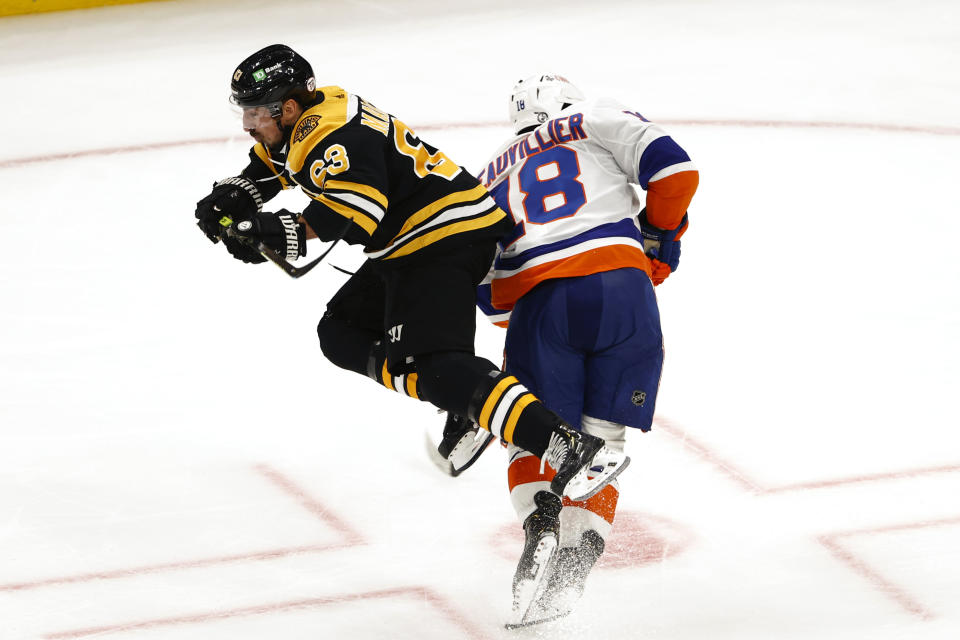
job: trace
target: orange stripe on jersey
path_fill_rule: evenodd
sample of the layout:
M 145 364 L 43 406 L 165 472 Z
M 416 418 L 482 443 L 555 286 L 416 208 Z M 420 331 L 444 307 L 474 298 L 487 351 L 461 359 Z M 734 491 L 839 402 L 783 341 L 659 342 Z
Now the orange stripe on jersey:
M 516 487 L 525 484 L 541 481 L 551 481 L 555 475 L 555 471 L 547 463 L 545 466 L 545 473 L 540 474 L 540 459 L 534 455 L 526 455 L 515 460 L 508 466 L 508 487 L 511 492 Z
M 699 184 L 699 171 L 682 171 L 648 184 L 646 199 L 646 209 L 648 222 L 662 229 L 670 230 L 675 229 L 686 212 Z
M 611 245 L 598 248 L 529 268 L 507 278 L 496 278 L 492 281 L 491 288 L 492 305 L 498 309 L 507 310 L 512 309 L 517 300 L 542 281 L 550 279 L 582 276 L 622 268 L 630 267 L 640 269 L 650 275 L 652 271 L 650 261 L 639 248 L 627 245 Z
M 613 523 L 619 496 L 619 490 L 612 485 L 608 484 L 598 493 L 585 501 L 573 501 L 565 497 L 563 499 L 563 506 L 566 507 L 572 506 L 581 508 L 589 511 L 601 517 L 609 523 Z
M 382 367 L 381 374 L 381 380 L 383 385 L 387 388 L 391 390 L 396 390 L 394 386 L 392 381 L 392 377 L 389 373 L 386 359 L 385 359 Z

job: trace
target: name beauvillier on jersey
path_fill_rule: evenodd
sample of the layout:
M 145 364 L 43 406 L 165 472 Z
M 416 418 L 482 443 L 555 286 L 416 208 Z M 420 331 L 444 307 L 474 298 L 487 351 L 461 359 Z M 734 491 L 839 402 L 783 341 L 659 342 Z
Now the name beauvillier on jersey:
M 545 140 L 540 129 L 536 129 L 532 134 L 512 145 L 483 171 L 477 176 L 481 183 L 488 187 L 495 181 L 498 176 L 511 167 L 518 161 L 561 144 L 576 140 L 582 140 L 588 137 L 582 127 L 583 117 L 580 113 L 550 120 L 547 127 L 547 139 Z

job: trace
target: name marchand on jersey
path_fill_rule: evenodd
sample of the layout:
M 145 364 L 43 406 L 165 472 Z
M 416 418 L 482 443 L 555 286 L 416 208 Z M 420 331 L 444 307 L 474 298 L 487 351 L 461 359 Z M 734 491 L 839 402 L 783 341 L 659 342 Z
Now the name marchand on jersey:
M 482 185 L 443 153 L 421 141 L 406 124 L 362 99 L 334 85 L 318 89 L 325 95 L 323 101 L 305 111 L 293 128 L 289 141 L 280 152 L 272 153 L 260 143 L 253 151 L 285 188 L 299 186 L 313 201 L 304 212 L 305 219 L 317 214 L 334 215 L 349 219 L 366 233 L 365 253 L 372 259 L 388 260 L 408 256 L 449 238 L 467 242 L 479 236 L 494 236 L 500 233 L 506 215 Z
M 516 301 L 543 280 L 554 278 L 575 277 L 629 266 L 651 273 L 651 264 L 644 252 L 637 216 L 642 204 L 634 185 L 646 190 L 647 216 L 651 223 L 668 230 L 678 226 L 698 184 L 698 172 L 687 154 L 661 128 L 612 100 L 600 99 L 574 104 L 531 132 L 510 141 L 496 153 L 478 177 L 490 189 L 498 204 L 513 215 L 514 231 L 502 241 L 491 273 L 480 289 L 478 299 L 481 308 L 496 324 L 505 324 Z

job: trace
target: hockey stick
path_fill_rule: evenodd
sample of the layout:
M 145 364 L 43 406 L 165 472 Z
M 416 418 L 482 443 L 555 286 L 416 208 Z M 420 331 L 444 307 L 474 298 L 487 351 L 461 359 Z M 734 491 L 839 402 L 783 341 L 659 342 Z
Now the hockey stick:
M 288 275 L 293 278 L 298 278 L 306 274 L 320 263 L 346 234 L 350 220 L 348 223 L 327 249 L 318 257 L 310 262 L 299 267 L 291 263 L 261 241 L 256 242 L 250 238 L 237 234 L 232 227 L 226 228 L 226 235 L 252 247 L 268 260 L 274 263 Z

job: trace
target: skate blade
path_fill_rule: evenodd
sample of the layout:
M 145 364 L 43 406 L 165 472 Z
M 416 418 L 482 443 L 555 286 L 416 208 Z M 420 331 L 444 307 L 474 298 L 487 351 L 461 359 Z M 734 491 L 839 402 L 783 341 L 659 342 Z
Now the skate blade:
M 514 602 L 510 618 L 505 625 L 506 628 L 517 628 L 521 626 L 527 626 L 534 623 L 531 619 L 531 614 L 535 611 L 534 606 L 541 597 L 546 586 L 546 578 L 548 569 L 558 546 L 558 538 L 553 535 L 547 535 L 540 539 L 534 552 L 533 560 L 537 567 L 536 572 L 532 578 L 520 581 L 514 590 Z
M 612 450 L 604 446 L 594 457 L 590 468 L 582 470 L 571 479 L 564 490 L 564 495 L 574 501 L 583 501 L 593 496 L 600 491 L 610 482 L 626 469 L 630 462 L 630 458 L 623 454 Z M 594 470 L 599 467 L 599 471 Z M 587 476 L 593 474 L 591 478 Z
M 582 591 L 569 587 L 551 595 L 546 592 L 542 593 L 529 610 L 524 620 L 518 623 L 505 623 L 505 629 L 517 629 L 551 622 L 570 615 L 582 595 Z
M 504 624 L 504 627 L 509 630 L 525 628 L 554 621 L 568 615 L 572 612 L 570 610 L 552 614 L 546 617 L 534 617 L 528 620 L 516 623 L 509 622 Z
M 454 476 L 456 475 L 450 462 L 438 452 L 437 445 L 433 439 L 429 429 L 425 433 L 425 443 L 427 455 L 432 463 L 441 471 L 447 475 Z
M 493 434 L 487 430 L 478 428 L 476 431 L 472 430 L 465 434 L 452 450 L 447 459 L 450 465 L 451 475 L 457 476 L 472 465 L 478 459 L 493 440 Z

